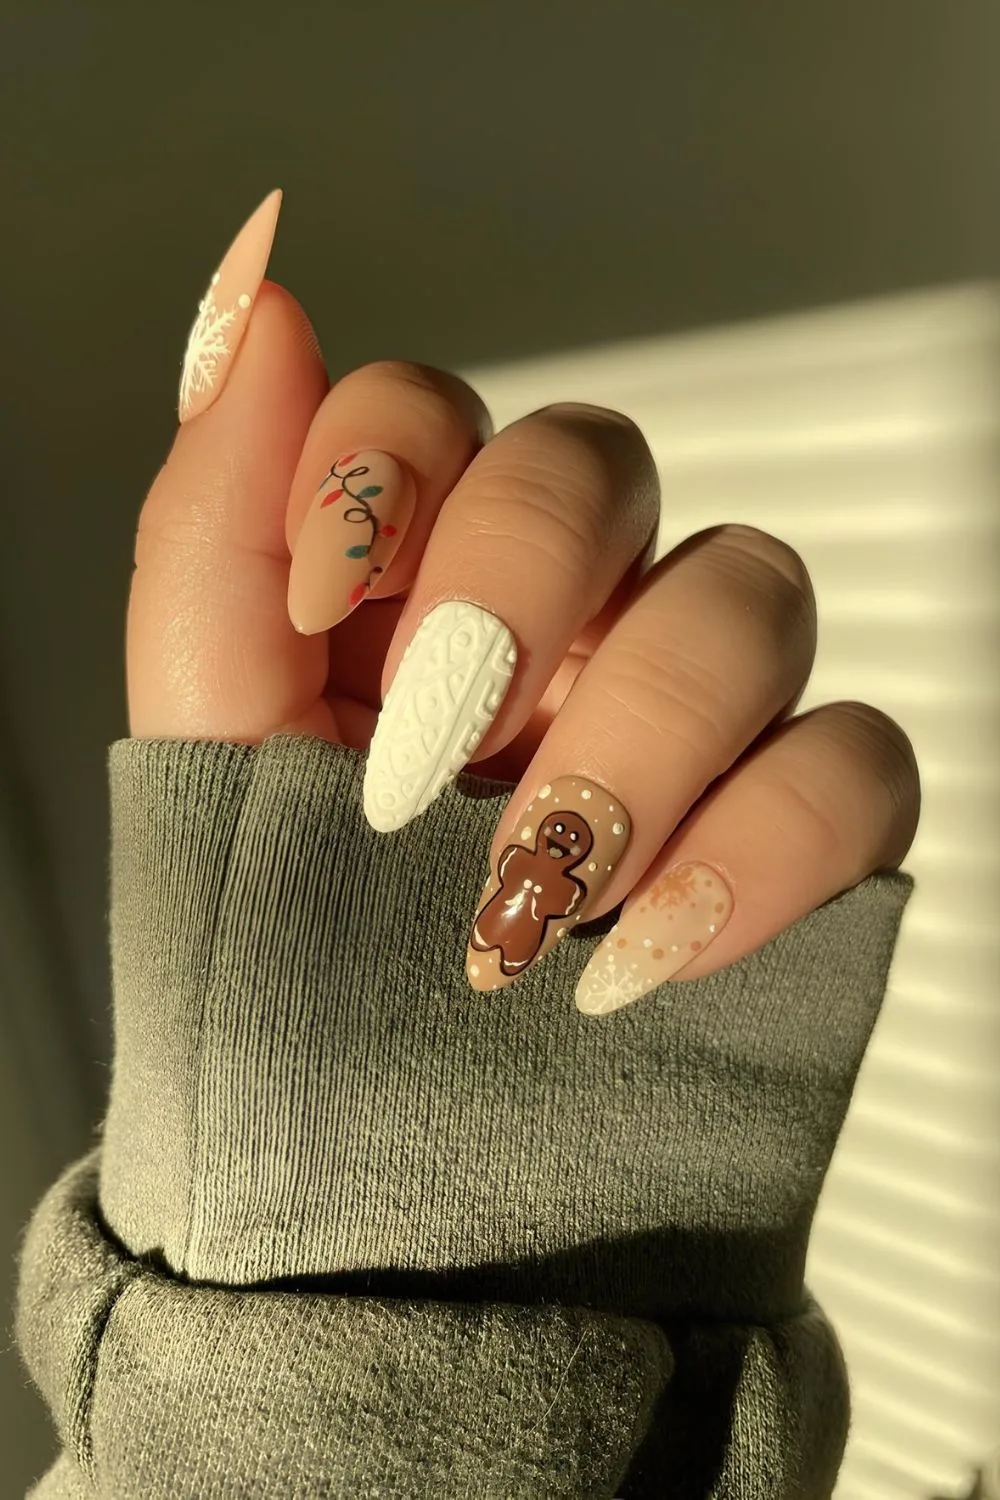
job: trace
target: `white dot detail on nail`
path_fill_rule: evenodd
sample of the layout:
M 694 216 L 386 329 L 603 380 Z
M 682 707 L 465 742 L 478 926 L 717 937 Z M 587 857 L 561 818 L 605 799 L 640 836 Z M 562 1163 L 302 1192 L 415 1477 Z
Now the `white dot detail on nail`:
M 474 977 L 479 977 L 480 971 L 478 964 L 474 964 L 470 966 L 470 974 Z
M 710 933 L 715 933 L 716 929 L 716 924 L 710 924 L 708 929 Z
M 581 790 L 581 799 L 588 800 L 592 797 L 592 793 L 590 789 L 585 788 Z
M 540 884 L 536 884 L 532 887 L 535 894 L 540 894 L 542 890 L 542 886 Z
M 680 951 L 678 945 L 674 944 L 675 945 L 671 945 L 671 951 L 674 952 Z
M 652 941 L 649 937 L 643 940 L 643 948 L 652 948 Z
M 241 309 L 245 310 L 250 307 L 252 299 L 249 294 L 243 293 L 238 297 L 238 304 Z
M 551 793 L 552 788 L 550 784 L 547 784 L 541 788 L 538 793 L 538 797 L 543 799 L 548 797 Z
M 523 882 L 523 889 L 530 889 L 532 885 L 532 882 L 530 878 L 526 878 Z
M 615 835 L 620 835 L 624 833 L 624 825 L 620 822 L 614 822 L 612 830 Z
M 528 839 L 531 835 L 531 830 L 529 826 L 525 826 L 521 831 L 521 835 L 520 835 L 522 839 Z

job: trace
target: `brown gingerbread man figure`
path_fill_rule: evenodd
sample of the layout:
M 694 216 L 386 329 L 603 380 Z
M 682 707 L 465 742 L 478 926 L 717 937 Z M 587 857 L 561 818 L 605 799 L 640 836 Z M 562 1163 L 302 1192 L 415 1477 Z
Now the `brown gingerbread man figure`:
M 497 872 L 500 888 L 478 915 L 473 928 L 471 946 L 480 951 L 499 950 L 499 967 L 506 976 L 516 975 L 536 957 L 543 943 L 548 922 L 568 918 L 587 895 L 587 885 L 571 873 L 589 854 L 594 841 L 591 827 L 578 813 L 554 810 L 542 821 L 532 848 L 521 844 L 508 845 L 499 858 Z

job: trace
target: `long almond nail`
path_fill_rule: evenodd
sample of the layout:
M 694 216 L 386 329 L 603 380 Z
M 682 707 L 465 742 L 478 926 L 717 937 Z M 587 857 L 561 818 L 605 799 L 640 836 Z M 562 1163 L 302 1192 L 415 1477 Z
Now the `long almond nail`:
M 632 824 L 624 807 L 600 785 L 576 776 L 565 776 L 541 788 L 526 809 L 515 840 L 504 847 L 483 892 L 472 930 L 467 958 L 467 974 L 475 990 L 493 990 L 505 986 L 553 948 L 585 916 L 610 879 L 628 844 Z
M 731 917 L 734 901 L 728 886 L 716 869 L 701 863 L 688 862 L 676 865 L 656 879 L 649 889 L 634 896 L 623 911 L 620 921 L 592 955 L 575 991 L 577 1008 L 585 1014 L 604 1015 L 626 1006 L 680 971 L 712 942 Z
M 214 275 L 201 302 L 186 345 L 179 391 L 178 414 L 182 424 L 206 410 L 220 394 L 247 326 L 253 304 L 265 274 L 282 199 L 281 190 L 275 190 L 261 203 L 236 236 Z
M 384 572 L 401 543 L 413 511 L 414 487 L 411 478 L 388 453 L 366 450 L 340 456 L 323 478 L 295 542 L 288 585 L 288 611 L 294 627 L 306 635 L 331 628 L 362 601 Z
M 443 602 L 425 616 L 405 652 L 382 709 L 371 744 L 364 779 L 364 810 L 369 823 L 380 832 L 396 830 L 424 811 L 471 758 L 500 707 L 514 673 L 517 656 L 513 635 L 500 619 L 472 603 L 455 600 Z

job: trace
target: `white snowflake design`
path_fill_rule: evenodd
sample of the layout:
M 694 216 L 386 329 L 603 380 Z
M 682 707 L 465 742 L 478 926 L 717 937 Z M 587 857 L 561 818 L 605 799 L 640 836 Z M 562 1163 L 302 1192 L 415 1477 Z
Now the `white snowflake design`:
M 606 951 L 602 962 L 590 975 L 588 980 L 587 1013 L 598 1015 L 608 1014 L 638 999 L 652 987 L 654 982 L 651 977 L 642 977 L 633 971 L 638 967 L 633 963 L 628 969 L 618 962 L 613 951 Z
M 227 336 L 240 311 L 250 308 L 252 298 L 246 293 L 241 294 L 232 307 L 221 311 L 216 307 L 215 290 L 220 278 L 220 272 L 216 271 L 205 295 L 199 303 L 197 316 L 190 332 L 185 352 L 180 388 L 180 406 L 182 412 L 188 410 L 197 396 L 212 389 L 218 377 L 220 363 L 233 352 Z

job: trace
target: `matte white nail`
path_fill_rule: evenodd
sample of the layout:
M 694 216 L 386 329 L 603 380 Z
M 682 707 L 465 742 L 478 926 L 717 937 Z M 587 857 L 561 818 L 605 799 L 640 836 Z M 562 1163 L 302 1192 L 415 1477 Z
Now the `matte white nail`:
M 381 712 L 370 747 L 364 781 L 364 812 L 371 826 L 382 833 L 399 829 L 426 809 L 473 756 L 502 703 L 513 677 L 517 656 L 513 635 L 503 621 L 472 603 L 454 599 L 441 604 L 425 616 L 405 652 Z

